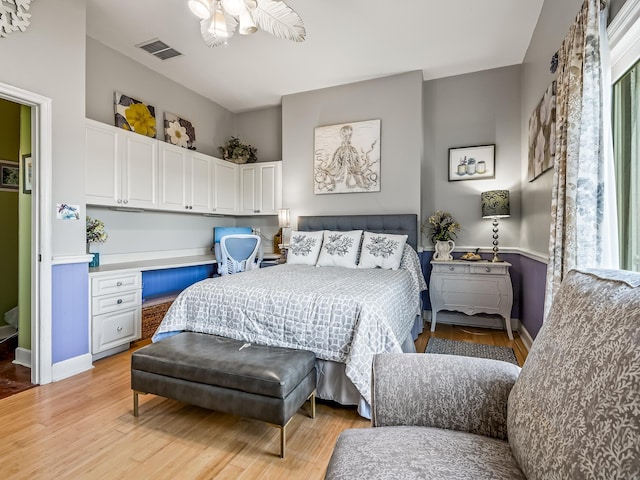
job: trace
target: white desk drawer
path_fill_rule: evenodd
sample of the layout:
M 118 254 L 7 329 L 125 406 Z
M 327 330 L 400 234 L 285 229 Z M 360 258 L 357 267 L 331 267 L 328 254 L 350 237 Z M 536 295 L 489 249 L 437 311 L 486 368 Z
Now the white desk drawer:
M 465 273 L 469 272 L 469 265 L 465 264 L 453 264 L 450 263 L 446 264 L 432 264 L 432 271 L 438 273 Z
M 470 272 L 474 274 L 484 274 L 505 275 L 507 272 L 507 266 L 503 265 L 489 264 L 480 264 L 476 265 L 470 265 Z
M 93 319 L 93 330 L 92 353 L 95 354 L 123 344 L 124 343 L 136 340 L 140 337 L 141 312 L 140 308 L 136 307 L 128 310 L 96 316 Z
M 98 315 L 134 307 L 141 305 L 141 289 L 136 289 L 138 290 L 122 292 L 111 295 L 105 295 L 92 298 L 92 311 L 93 315 Z
M 96 296 L 121 292 L 123 291 L 139 289 L 141 288 L 141 272 L 136 272 L 134 273 L 120 274 L 105 276 L 96 276 L 92 278 L 92 296 Z

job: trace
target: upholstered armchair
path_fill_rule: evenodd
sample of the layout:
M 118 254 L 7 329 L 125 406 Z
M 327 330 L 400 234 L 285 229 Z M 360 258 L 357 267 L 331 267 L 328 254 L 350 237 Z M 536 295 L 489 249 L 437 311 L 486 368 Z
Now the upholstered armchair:
M 376 356 L 373 366 L 372 428 L 346 430 L 339 437 L 326 473 L 327 479 L 575 479 L 640 479 L 640 273 L 600 270 L 570 271 L 556 296 L 549 317 L 536 338 L 523 368 L 499 361 L 431 354 L 383 354 Z

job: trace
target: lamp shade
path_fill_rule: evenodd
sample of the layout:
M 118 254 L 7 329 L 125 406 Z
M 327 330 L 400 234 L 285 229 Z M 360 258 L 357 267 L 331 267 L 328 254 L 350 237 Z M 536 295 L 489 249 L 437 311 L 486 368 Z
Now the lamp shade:
M 510 216 L 510 211 L 509 190 L 494 190 L 481 193 L 482 217 L 485 218 L 501 218 Z
M 279 209 L 278 212 L 278 217 L 279 227 L 282 228 L 288 228 L 290 224 L 290 212 L 288 208 L 286 209 Z

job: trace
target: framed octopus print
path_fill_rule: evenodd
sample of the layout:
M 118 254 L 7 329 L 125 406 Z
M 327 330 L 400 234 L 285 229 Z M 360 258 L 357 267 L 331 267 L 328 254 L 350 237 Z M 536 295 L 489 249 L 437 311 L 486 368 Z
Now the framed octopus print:
M 314 183 L 314 194 L 380 192 L 380 139 L 381 119 L 371 120 L 316 127 L 314 133 L 314 163 L 313 167 Z

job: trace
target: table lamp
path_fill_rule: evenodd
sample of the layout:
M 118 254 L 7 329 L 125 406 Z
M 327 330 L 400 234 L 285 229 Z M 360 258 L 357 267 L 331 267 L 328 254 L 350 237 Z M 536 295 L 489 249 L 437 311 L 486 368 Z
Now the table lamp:
M 280 246 L 283 242 L 283 228 L 288 228 L 290 225 L 290 213 L 289 209 L 278 209 L 278 217 L 279 229 L 274 237 L 273 244 L 273 249 L 274 253 L 278 254 L 282 253 Z
M 510 216 L 509 190 L 494 190 L 481 193 L 482 218 L 486 219 L 489 218 L 493 219 L 493 250 L 494 254 L 492 262 L 499 262 L 503 260 L 498 258 L 498 218 L 505 218 Z

